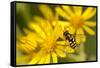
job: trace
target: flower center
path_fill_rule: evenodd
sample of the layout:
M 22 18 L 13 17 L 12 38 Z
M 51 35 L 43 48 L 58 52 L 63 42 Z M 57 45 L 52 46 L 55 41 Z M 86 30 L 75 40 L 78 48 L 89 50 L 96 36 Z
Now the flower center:
M 76 29 L 81 27 L 83 24 L 83 20 L 81 16 L 74 16 L 76 17 L 72 17 L 71 24 L 72 26 L 76 28 Z
M 54 40 L 50 37 L 49 37 L 45 39 L 44 44 L 43 46 L 46 52 L 49 53 L 53 51 L 55 47 L 55 41 L 52 41 Z

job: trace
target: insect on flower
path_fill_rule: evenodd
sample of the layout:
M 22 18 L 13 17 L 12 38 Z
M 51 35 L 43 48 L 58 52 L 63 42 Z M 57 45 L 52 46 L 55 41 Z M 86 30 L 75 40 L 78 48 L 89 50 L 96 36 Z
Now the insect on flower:
M 76 41 L 75 36 L 71 34 L 67 31 L 66 30 L 63 34 L 63 35 L 65 38 L 66 41 L 67 39 L 69 43 L 71 48 L 74 49 L 76 48 Z
M 82 42 L 81 38 L 86 37 L 84 35 L 80 34 L 75 34 L 77 33 L 73 34 L 69 33 L 69 32 L 70 31 L 66 30 L 63 32 L 64 40 L 69 42 L 69 47 L 73 48 L 71 49 L 76 49 L 76 47 L 82 43 Z

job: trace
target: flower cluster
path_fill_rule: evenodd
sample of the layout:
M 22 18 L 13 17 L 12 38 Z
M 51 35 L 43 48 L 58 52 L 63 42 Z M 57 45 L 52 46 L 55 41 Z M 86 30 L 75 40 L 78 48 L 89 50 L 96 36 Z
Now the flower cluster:
M 97 22 L 90 20 L 96 13 L 96 9 L 92 7 L 82 8 L 84 7 L 78 6 L 59 6 L 55 7 L 55 13 L 53 12 L 49 6 L 45 5 L 39 5 L 38 7 L 44 17 L 39 16 L 35 16 L 33 19 L 33 21 L 31 21 L 28 23 L 28 27 L 33 31 L 29 31 L 25 30 L 26 34 L 25 36 L 21 37 L 20 42 L 17 46 L 18 51 L 21 51 L 25 53 L 26 57 L 24 56 L 23 60 L 21 59 L 23 56 L 17 57 L 17 64 L 26 64 L 24 63 L 31 64 L 43 64 L 54 63 L 58 63 L 58 58 L 64 58 L 69 54 L 75 53 L 75 49 L 73 49 L 71 48 L 69 43 L 68 40 L 64 40 L 64 39 L 63 35 L 64 31 L 68 31 L 71 34 L 75 35 L 76 41 L 77 44 L 84 43 L 86 40 L 86 32 L 91 35 L 95 35 L 95 32 L 89 27 L 95 27 Z M 62 18 L 64 19 L 60 19 L 60 17 Z M 25 60 L 27 61 L 24 62 L 24 60 Z M 28 58 L 27 60 L 25 59 Z

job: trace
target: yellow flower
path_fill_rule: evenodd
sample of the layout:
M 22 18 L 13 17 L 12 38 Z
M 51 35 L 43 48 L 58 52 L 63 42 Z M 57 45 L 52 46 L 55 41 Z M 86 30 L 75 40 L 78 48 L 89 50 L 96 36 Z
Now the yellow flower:
M 37 23 L 30 22 L 29 24 L 29 27 L 34 30 L 34 34 L 37 35 L 35 36 L 39 38 L 37 40 L 35 37 L 36 42 L 37 41 L 40 48 L 38 53 L 34 56 L 33 55 L 33 59 L 28 63 L 31 64 L 42 64 L 53 63 L 57 63 L 58 61 L 57 57 L 66 57 L 65 46 L 65 41 L 61 40 L 58 40 L 60 35 L 62 34 L 62 30 L 60 26 L 61 25 L 57 25 L 54 27 L 53 28 L 49 22 L 42 19 L 37 19 L 41 22 Z M 40 40 L 42 41 L 39 41 Z
M 51 8 L 47 5 L 39 5 L 38 7 L 40 11 L 44 17 L 44 19 L 45 19 L 50 22 L 51 25 L 52 23 L 53 27 L 57 22 L 58 18 L 58 14 L 54 13 L 52 9 L 51 11 Z
M 30 32 L 27 36 L 22 36 L 24 37 L 19 38 L 19 42 L 17 42 L 16 49 L 17 53 L 16 51 L 17 56 L 16 59 L 16 64 L 20 65 L 18 64 L 22 65 L 20 64 L 25 64 L 31 60 L 31 56 L 32 56 L 36 53 L 35 50 L 37 46 L 37 44 L 35 40 L 34 41 L 35 35 L 34 34 Z
M 95 27 L 96 26 L 96 22 L 91 20 L 90 20 L 96 13 L 96 8 L 94 7 L 90 7 L 84 8 L 80 6 L 70 6 L 72 7 L 68 6 L 61 6 L 61 8 L 59 7 L 56 8 L 56 12 L 62 17 L 67 20 L 65 21 L 59 21 L 63 29 L 63 31 L 65 27 L 71 34 L 75 34 L 76 32 L 76 35 L 82 35 L 85 37 L 82 37 L 84 42 L 86 40 L 85 36 L 84 31 L 91 35 L 95 35 L 95 32 L 89 27 Z M 79 42 L 79 41 L 80 40 L 76 41 Z

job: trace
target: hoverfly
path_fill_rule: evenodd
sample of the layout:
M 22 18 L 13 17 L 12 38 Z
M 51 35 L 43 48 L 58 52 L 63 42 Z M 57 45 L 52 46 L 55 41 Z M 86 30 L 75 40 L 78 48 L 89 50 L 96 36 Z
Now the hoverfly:
M 84 38 L 84 37 L 86 38 L 86 36 L 82 35 L 81 33 L 80 35 L 76 35 L 76 33 L 75 34 L 70 34 L 67 29 L 66 31 L 63 32 L 63 36 L 64 36 L 66 42 L 66 40 L 69 42 L 69 45 L 72 49 L 75 49 L 77 47 L 77 45 L 80 45 L 81 42 L 77 43 L 77 41 L 76 40 L 81 40 L 81 38 Z M 79 36 L 81 36 L 81 38 Z M 76 39 L 76 38 L 78 38 Z M 79 38 L 80 38 L 80 39 Z
M 76 40 L 75 35 L 70 34 L 68 31 L 64 31 L 63 35 L 65 38 L 66 41 L 67 39 L 69 43 L 71 48 L 74 49 L 76 48 Z

